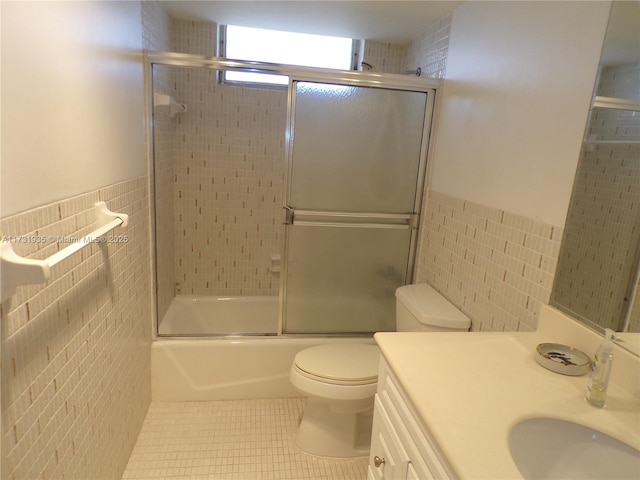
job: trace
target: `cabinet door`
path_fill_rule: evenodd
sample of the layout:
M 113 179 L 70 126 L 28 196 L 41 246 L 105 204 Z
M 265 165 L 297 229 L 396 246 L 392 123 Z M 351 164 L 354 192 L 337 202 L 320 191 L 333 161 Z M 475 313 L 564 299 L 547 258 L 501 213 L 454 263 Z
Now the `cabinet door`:
M 434 476 L 430 470 L 424 462 L 420 457 L 418 453 L 414 451 L 409 453 L 412 459 L 408 466 L 407 473 L 407 480 L 444 480 L 450 477 Z
M 407 477 L 407 470 L 409 459 L 393 426 L 391 419 L 380 401 L 376 394 L 372 433 L 372 439 L 369 468 L 373 473 L 374 480 L 405 480 Z
M 410 404 L 404 395 L 398 383 L 384 362 L 382 362 L 378 385 L 379 390 L 378 395 L 380 402 L 385 408 L 390 417 L 394 420 L 395 431 L 410 459 L 411 463 L 408 469 L 415 471 L 415 477 L 420 480 L 443 479 L 453 478 L 448 467 L 442 462 L 441 457 L 437 452 L 432 440 L 428 439 L 422 431 L 416 418 L 416 414 L 410 409 Z M 408 478 L 413 478 L 409 474 Z

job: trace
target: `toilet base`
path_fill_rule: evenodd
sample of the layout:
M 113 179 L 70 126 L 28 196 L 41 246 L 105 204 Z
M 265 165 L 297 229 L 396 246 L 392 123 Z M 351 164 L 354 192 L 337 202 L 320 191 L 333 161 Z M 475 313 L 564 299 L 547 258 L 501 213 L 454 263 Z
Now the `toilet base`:
M 368 456 L 370 448 L 373 411 L 373 401 L 371 401 L 371 408 L 364 412 L 356 413 L 339 413 L 332 410 L 326 401 L 319 401 L 313 398 L 309 398 L 299 426 L 295 441 L 296 446 L 308 453 L 321 456 L 338 457 L 349 457 Z

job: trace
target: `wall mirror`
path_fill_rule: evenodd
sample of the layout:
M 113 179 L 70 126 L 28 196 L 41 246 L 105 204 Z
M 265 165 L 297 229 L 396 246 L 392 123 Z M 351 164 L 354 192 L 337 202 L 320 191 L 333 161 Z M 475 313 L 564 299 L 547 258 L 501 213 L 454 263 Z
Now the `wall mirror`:
M 553 306 L 600 331 L 610 328 L 619 332 L 640 332 L 640 67 L 640 1 L 614 1 L 612 8 L 590 110 L 567 218 L 551 301 Z

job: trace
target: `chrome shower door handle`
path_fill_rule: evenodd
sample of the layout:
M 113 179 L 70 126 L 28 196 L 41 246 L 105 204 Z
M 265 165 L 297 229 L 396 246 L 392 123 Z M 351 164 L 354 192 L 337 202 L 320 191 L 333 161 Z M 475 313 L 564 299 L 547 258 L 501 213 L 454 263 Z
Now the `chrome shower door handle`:
M 294 212 L 295 212 L 294 208 L 286 205 L 282 207 L 284 212 L 284 225 L 292 225 L 294 222 Z

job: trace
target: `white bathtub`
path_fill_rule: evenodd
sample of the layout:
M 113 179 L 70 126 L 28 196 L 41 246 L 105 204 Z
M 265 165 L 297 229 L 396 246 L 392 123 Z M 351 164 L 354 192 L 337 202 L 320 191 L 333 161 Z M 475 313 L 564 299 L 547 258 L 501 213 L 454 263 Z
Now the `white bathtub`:
M 288 376 L 295 355 L 302 349 L 318 344 L 339 342 L 374 343 L 373 338 L 305 338 L 281 336 L 269 337 L 204 338 L 172 339 L 154 341 L 151 348 L 151 373 L 152 399 L 158 401 L 195 401 L 229 399 L 268 398 L 280 398 L 301 396 L 291 385 Z
M 234 334 L 247 335 L 256 334 L 261 335 L 278 333 L 278 318 L 279 308 L 277 296 L 249 296 L 245 297 L 211 296 L 179 296 L 174 298 L 158 329 L 159 335 L 229 335 Z

